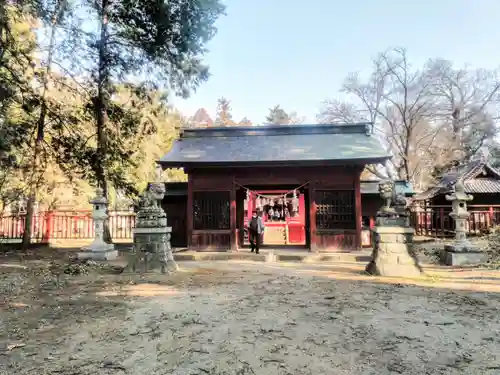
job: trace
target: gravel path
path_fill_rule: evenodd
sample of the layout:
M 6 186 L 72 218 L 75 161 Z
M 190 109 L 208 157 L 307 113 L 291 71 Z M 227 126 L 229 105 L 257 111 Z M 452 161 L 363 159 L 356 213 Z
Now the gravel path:
M 60 374 L 69 375 L 132 374 L 136 375 L 241 374 L 273 375 L 278 374 L 378 374 L 500 374 L 500 294 L 443 289 L 435 280 L 427 286 L 413 286 L 394 279 L 390 285 L 360 274 L 350 264 L 332 273 L 334 266 L 284 265 L 227 262 L 199 264 L 192 262 L 182 265 L 182 272 L 172 276 L 153 275 L 142 278 L 135 275 L 95 275 L 64 277 L 56 287 L 48 276 L 26 276 L 16 269 L 2 274 L 2 288 L 9 287 L 0 318 L 0 332 L 7 332 L 0 338 L 5 344 L 0 356 L 0 374 Z M 453 280 L 453 283 L 477 289 L 477 282 Z M 489 284 L 500 288 L 498 280 L 489 280 Z M 5 348 L 9 344 L 20 344 L 18 348 Z

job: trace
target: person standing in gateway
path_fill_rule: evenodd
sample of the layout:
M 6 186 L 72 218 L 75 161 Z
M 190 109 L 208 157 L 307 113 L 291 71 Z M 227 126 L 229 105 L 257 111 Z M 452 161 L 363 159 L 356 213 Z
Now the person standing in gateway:
M 248 227 L 249 235 L 249 239 L 251 247 L 251 252 L 256 252 L 256 254 L 259 254 L 260 240 L 262 234 L 264 230 L 264 225 L 261 217 L 257 215 L 257 211 L 252 211 L 252 218 L 249 223 Z

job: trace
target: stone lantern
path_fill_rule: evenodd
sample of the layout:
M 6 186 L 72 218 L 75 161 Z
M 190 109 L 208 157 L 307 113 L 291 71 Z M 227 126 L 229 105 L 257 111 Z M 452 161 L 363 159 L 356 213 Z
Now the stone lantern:
M 104 224 L 108 216 L 106 212 L 107 208 L 107 200 L 103 193 L 103 189 L 97 187 L 96 192 L 96 196 L 88 202 L 93 205 L 92 217 L 94 224 L 95 237 L 93 242 L 89 245 L 82 248 L 82 252 L 78 253 L 78 257 L 81 259 L 106 260 L 114 260 L 118 255 L 118 251 L 115 249 L 113 244 L 106 243 L 104 240 Z
M 445 197 L 447 200 L 452 202 L 452 211 L 449 215 L 455 220 L 455 238 L 452 244 L 445 245 L 442 255 L 442 261 L 448 265 L 461 265 L 481 263 L 487 260 L 487 255 L 468 241 L 466 236 L 467 230 L 467 221 L 470 214 L 467 210 L 467 203 L 473 199 L 472 195 L 466 194 L 463 182 L 460 180 L 456 182 L 453 192 Z
M 466 238 L 466 234 L 467 230 L 466 225 L 470 214 L 467 210 L 467 202 L 472 200 L 473 196 L 465 193 L 465 187 L 460 179 L 455 186 L 454 193 L 445 196 L 446 200 L 451 201 L 452 205 L 452 211 L 449 215 L 454 219 L 455 223 L 455 237 L 456 245 L 463 243 L 465 247 L 466 245 L 470 245 Z

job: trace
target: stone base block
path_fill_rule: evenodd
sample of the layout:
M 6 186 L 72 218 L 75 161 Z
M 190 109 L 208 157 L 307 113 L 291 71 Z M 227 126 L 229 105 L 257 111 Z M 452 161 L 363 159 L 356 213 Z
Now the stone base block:
M 469 242 L 465 241 L 466 242 L 459 242 L 451 244 L 445 245 L 444 248 L 445 251 L 456 253 L 478 253 L 480 252 L 478 248 Z
M 446 265 L 453 266 L 472 265 L 476 265 L 484 263 L 488 260 L 488 256 L 486 253 L 477 251 L 475 252 L 458 252 L 450 251 L 445 248 L 441 254 L 441 262 Z
M 413 228 L 402 226 L 381 226 L 373 229 L 375 239 L 374 244 L 374 249 L 372 255 L 372 260 L 365 269 L 367 273 L 378 276 L 415 278 L 422 275 L 422 271 L 418 266 L 415 254 L 413 252 L 413 236 L 414 232 Z
M 100 260 L 113 260 L 117 259 L 118 255 L 118 250 L 117 250 L 113 248 L 110 249 L 97 251 L 89 249 L 85 249 L 77 254 L 78 259 L 83 259 Z
M 366 268 L 366 272 L 372 275 L 378 276 L 393 277 L 398 277 L 411 278 L 420 277 L 422 274 L 419 268 L 414 264 L 399 264 L 391 262 L 386 262 L 382 259 L 379 258 L 378 261 L 373 261 L 368 264 Z
M 265 259 L 266 262 L 270 262 L 273 263 L 278 261 L 278 259 L 274 251 L 271 251 L 267 253 Z

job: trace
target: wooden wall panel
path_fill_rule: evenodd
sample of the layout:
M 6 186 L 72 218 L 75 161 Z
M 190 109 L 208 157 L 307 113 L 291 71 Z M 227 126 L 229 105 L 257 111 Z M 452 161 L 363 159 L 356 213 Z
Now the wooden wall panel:
M 192 189 L 195 191 L 207 190 L 212 191 L 218 191 L 222 190 L 229 191 L 232 189 L 233 181 L 230 172 L 226 171 L 226 174 L 221 175 L 219 174 L 208 174 L 192 173 Z
M 232 178 L 238 185 L 301 185 L 309 182 L 313 182 L 319 186 L 341 189 L 354 188 L 356 174 L 359 173 L 359 168 L 349 167 L 289 167 L 269 168 L 257 167 L 255 168 L 228 168 L 198 169 L 188 170 L 187 173 L 193 176 L 193 189 L 198 190 L 205 190 L 218 189 L 225 190 L 230 189 L 232 182 Z
M 232 200 L 231 209 L 231 216 L 237 216 L 237 209 L 234 203 L 235 191 L 238 186 L 271 186 L 285 185 L 298 186 L 307 184 L 306 191 L 309 203 L 308 221 L 310 233 L 309 239 L 311 251 L 339 251 L 359 248 L 360 242 L 360 224 L 356 223 L 359 230 L 316 231 L 316 205 L 314 201 L 314 190 L 359 190 L 359 180 L 360 170 L 359 166 L 347 167 L 332 166 L 330 167 L 286 167 L 266 168 L 262 167 L 248 168 L 222 168 L 185 170 L 190 176 L 188 188 L 190 195 L 194 191 L 230 191 Z M 190 248 L 199 251 L 221 251 L 237 248 L 237 235 L 241 225 L 236 218 L 231 218 L 231 230 L 224 233 L 213 231 L 192 231 L 192 212 L 188 212 L 188 240 L 190 240 Z M 359 191 L 356 195 L 356 212 L 357 220 L 360 221 L 362 206 Z M 188 207 L 192 206 L 192 199 L 189 200 Z
M 191 240 L 191 244 L 190 249 L 197 251 L 229 251 L 231 247 L 231 231 L 229 230 L 227 231 L 193 231 Z
M 177 197 L 178 199 L 174 201 L 173 199 L 164 199 L 162 203 L 163 208 L 167 214 L 167 224 L 172 228 L 171 239 L 171 243 L 172 247 L 182 248 L 187 246 L 187 204 L 186 197 L 182 197 L 185 199 L 180 199 Z
M 314 242 L 316 247 L 316 251 L 325 252 L 337 252 L 345 250 L 355 250 L 359 248 L 357 245 L 357 235 L 355 230 L 335 231 L 326 231 L 316 231 Z

